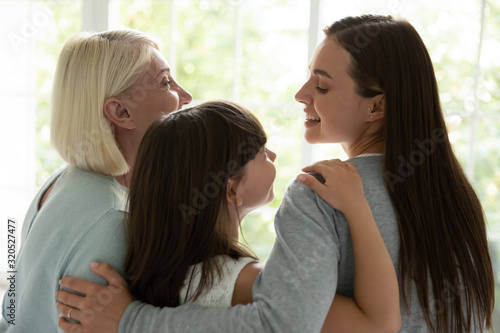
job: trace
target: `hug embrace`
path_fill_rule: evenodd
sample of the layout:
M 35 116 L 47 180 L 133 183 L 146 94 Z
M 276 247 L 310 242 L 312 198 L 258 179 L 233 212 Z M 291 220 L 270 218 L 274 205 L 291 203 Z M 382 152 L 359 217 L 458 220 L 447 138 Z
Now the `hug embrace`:
M 2 331 L 25 332 L 219 332 L 482 332 L 491 327 L 494 298 L 493 272 L 487 244 L 486 222 L 477 196 L 453 153 L 442 112 L 433 66 L 425 45 L 411 23 L 387 16 L 346 17 L 325 28 L 325 39 L 318 45 L 310 62 L 310 76 L 294 97 L 304 108 L 306 142 L 312 143 L 340 143 L 349 161 L 329 160 L 308 165 L 289 185 L 275 219 L 276 241 L 265 267 L 250 249 L 239 242 L 239 228 L 246 214 L 272 201 L 276 154 L 266 146 L 267 137 L 258 119 L 247 108 L 230 101 L 216 100 L 183 109 L 193 98 L 174 78 L 156 43 L 146 34 L 128 29 L 77 35 L 67 42 L 60 55 L 53 88 L 51 135 L 55 147 L 68 164 L 52 175 L 35 198 L 25 219 L 18 265 L 18 322 L 15 327 L 3 322 Z M 359 33 L 370 37 L 360 43 Z

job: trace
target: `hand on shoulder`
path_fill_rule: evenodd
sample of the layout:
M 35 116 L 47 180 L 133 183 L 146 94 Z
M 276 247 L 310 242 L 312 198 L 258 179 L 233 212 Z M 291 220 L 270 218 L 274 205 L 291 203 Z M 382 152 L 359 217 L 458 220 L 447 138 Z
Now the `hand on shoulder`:
M 310 174 L 300 174 L 297 178 L 297 180 L 310 188 L 314 191 L 324 200 L 333 207 L 345 213 L 346 210 L 353 209 L 361 202 L 365 201 L 363 186 L 359 175 L 356 168 L 353 163 L 340 161 L 338 158 L 331 160 L 326 160 L 317 162 L 302 169 L 305 172 L 314 172 L 320 174 L 325 180 L 324 184 Z

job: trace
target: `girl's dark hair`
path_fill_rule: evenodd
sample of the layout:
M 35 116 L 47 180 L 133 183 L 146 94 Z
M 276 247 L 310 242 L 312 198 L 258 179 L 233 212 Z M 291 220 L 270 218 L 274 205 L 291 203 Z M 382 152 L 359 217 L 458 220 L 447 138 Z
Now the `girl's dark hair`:
M 246 163 L 253 159 L 266 142 L 266 135 L 258 119 L 244 108 L 234 103 L 223 101 L 213 101 L 173 113 L 153 123 L 146 133 L 139 148 L 131 180 L 128 225 L 128 245 L 125 263 L 125 273 L 129 280 L 131 292 L 139 300 L 157 306 L 180 306 L 180 291 L 185 281 L 189 266 L 201 263 L 201 280 L 190 301 L 196 299 L 202 291 L 209 288 L 221 274 L 221 268 L 215 257 L 219 255 L 227 255 L 234 259 L 255 256 L 234 238 L 235 227 L 230 223 L 227 211 L 226 191 L 229 178 L 242 178 Z
M 400 232 L 399 274 L 402 297 L 408 309 L 412 281 L 415 282 L 419 301 L 430 332 L 468 332 L 474 330 L 474 325 L 491 327 L 491 318 L 494 304 L 494 281 L 490 256 L 488 251 L 485 218 L 479 199 L 463 171 L 451 147 L 439 99 L 438 90 L 432 63 L 424 43 L 412 25 L 403 20 L 395 20 L 389 16 L 364 16 L 343 18 L 324 29 L 325 34 L 340 44 L 351 56 L 351 62 L 348 70 L 356 85 L 356 92 L 363 97 L 371 97 L 385 93 L 385 125 L 382 133 L 385 140 L 385 152 L 384 163 L 386 184 L 396 213 Z M 435 302 L 430 302 L 429 289 Z

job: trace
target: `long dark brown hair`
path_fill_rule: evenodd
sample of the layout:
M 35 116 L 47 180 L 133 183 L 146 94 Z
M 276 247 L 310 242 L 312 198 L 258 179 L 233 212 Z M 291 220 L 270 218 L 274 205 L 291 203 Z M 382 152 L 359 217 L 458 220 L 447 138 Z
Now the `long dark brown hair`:
M 385 93 L 385 122 L 382 135 L 385 141 L 385 179 L 398 221 L 400 234 L 399 275 L 402 297 L 407 308 L 411 292 L 412 281 L 415 282 L 419 301 L 430 332 L 469 332 L 474 329 L 474 325 L 490 328 L 494 301 L 494 281 L 490 256 L 488 251 L 485 218 L 479 199 L 459 164 L 450 144 L 438 94 L 438 89 L 432 62 L 423 41 L 410 23 L 387 16 L 364 16 L 343 18 L 323 30 L 327 37 L 337 41 L 352 56 L 348 70 L 356 85 L 356 92 L 365 98 Z M 429 289 L 435 302 L 430 302 Z
M 139 148 L 131 180 L 128 225 L 128 245 L 125 266 L 125 271 L 132 293 L 137 299 L 156 306 L 180 306 L 180 294 L 190 265 L 202 263 L 200 282 L 189 300 L 194 300 L 205 290 L 209 288 L 221 274 L 221 267 L 215 259 L 216 255 L 227 255 L 234 259 L 245 256 L 256 258 L 247 248 L 238 243 L 234 236 L 228 214 L 226 195 L 228 179 L 242 179 L 246 163 L 253 159 L 268 140 L 258 119 L 244 108 L 234 103 L 223 101 L 213 101 L 173 113 L 153 123 L 146 133 Z

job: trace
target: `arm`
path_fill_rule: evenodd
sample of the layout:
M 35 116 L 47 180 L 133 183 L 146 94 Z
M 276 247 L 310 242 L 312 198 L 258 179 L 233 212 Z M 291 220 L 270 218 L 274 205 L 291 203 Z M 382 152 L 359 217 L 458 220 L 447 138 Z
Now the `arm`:
M 336 295 L 324 324 L 322 332 L 376 332 L 395 331 L 399 330 L 401 324 L 398 282 L 392 262 L 372 215 L 371 210 L 365 197 L 361 180 L 354 165 L 350 162 L 344 163 L 338 160 L 319 162 L 303 169 L 306 173 L 311 171 L 320 173 L 326 181 L 323 185 L 311 175 L 303 175 L 299 176 L 302 182 L 318 193 L 324 200 L 337 209 L 342 211 L 348 221 L 353 245 L 355 269 L 354 286 L 354 299 Z
M 252 289 L 254 283 L 258 275 L 263 269 L 263 263 L 254 262 L 248 264 L 241 270 L 235 283 L 232 299 L 231 305 L 234 306 L 238 304 L 246 305 L 253 302 Z
M 88 232 L 82 235 L 81 237 L 69 251 L 63 265 L 61 265 L 58 274 L 53 274 L 59 279 L 67 275 L 76 277 L 100 284 L 106 283 L 106 279 L 94 273 L 92 269 L 89 269 L 89 265 L 93 260 L 100 261 L 105 261 L 109 263 L 109 267 L 117 270 L 121 273 L 126 249 L 124 226 L 124 212 L 116 210 L 111 210 L 99 219 Z M 82 317 L 91 318 L 95 315 L 90 311 L 86 311 L 79 313 L 74 309 L 71 312 L 71 319 L 80 320 Z M 110 297 L 114 297 L 115 293 L 115 289 L 111 289 L 104 293 L 100 293 L 95 296 L 104 302 Z M 58 305 L 57 311 L 64 317 L 68 317 L 69 307 L 63 309 Z M 62 284 L 58 293 L 64 290 L 74 290 Z M 77 299 L 81 302 L 82 298 L 69 292 L 65 293 Z M 65 318 L 59 317 L 58 322 L 66 322 Z
M 87 332 L 104 332 L 97 324 L 107 320 L 117 325 L 119 320 L 119 332 L 272 332 L 319 332 L 325 319 L 331 304 L 336 286 L 338 251 L 330 208 L 307 187 L 294 181 L 289 187 L 275 220 L 277 238 L 265 269 L 258 276 L 253 287 L 253 304 L 244 306 L 240 305 L 229 308 L 208 308 L 192 305 L 162 309 L 136 301 L 129 304 L 122 316 L 119 310 L 131 300 L 123 302 L 122 293 L 118 293 L 104 304 L 98 304 L 96 295 L 100 292 L 105 292 L 112 286 L 103 286 L 72 278 L 62 278 L 62 285 L 88 295 L 82 299 L 67 298 L 65 292 L 58 293 L 59 300 L 76 308 L 81 304 L 84 311 L 94 311 L 94 319 L 84 323 Z M 76 325 L 69 324 L 63 328 L 69 332 Z

